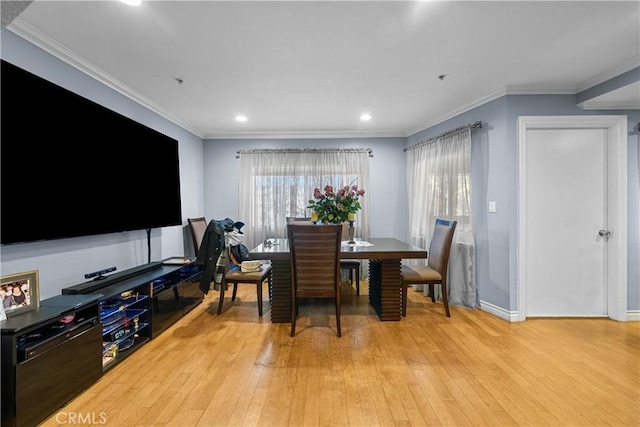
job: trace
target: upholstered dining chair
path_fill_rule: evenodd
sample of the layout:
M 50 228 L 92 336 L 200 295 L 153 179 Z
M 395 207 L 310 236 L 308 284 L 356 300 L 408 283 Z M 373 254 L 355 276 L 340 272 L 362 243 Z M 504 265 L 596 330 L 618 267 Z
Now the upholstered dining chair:
M 355 275 L 356 291 L 356 295 L 360 295 L 360 276 L 361 262 L 358 260 L 350 259 L 340 260 L 340 266 L 341 270 L 349 271 L 349 280 L 352 287 L 353 285 Z M 287 224 L 294 222 L 303 222 L 310 223 L 312 218 L 308 217 L 290 217 L 286 217 Z M 343 222 L 342 236 L 346 236 L 348 224 Z
M 200 246 L 207 228 L 208 224 L 205 217 L 198 217 L 194 218 L 187 218 L 193 245 L 195 253 L 195 257 L 197 257 L 199 252 Z M 192 279 L 193 282 L 200 281 L 201 276 L 199 275 Z M 176 287 L 174 288 L 174 293 L 176 293 L 176 300 L 178 296 Z
M 442 299 L 445 311 L 447 317 L 451 317 L 448 304 L 447 285 L 447 273 L 449 256 L 457 221 L 452 220 L 436 219 L 433 232 L 432 237 L 428 251 L 428 261 L 427 266 L 413 266 L 401 265 L 401 272 L 402 294 L 402 316 L 406 318 L 407 306 L 407 290 L 408 286 L 416 284 L 429 285 L 429 294 L 433 303 L 435 303 L 434 285 L 441 284 Z
M 208 224 L 205 217 L 199 217 L 195 218 L 189 218 L 187 219 L 191 234 L 193 244 L 195 252 L 195 256 L 197 257 L 200 247 L 203 238 Z
M 224 277 L 223 282 L 220 286 L 219 300 L 218 302 L 217 315 L 221 314 L 224 303 L 225 292 L 228 284 L 233 284 L 232 296 L 231 301 L 235 301 L 237 293 L 238 284 L 248 284 L 256 286 L 256 293 L 259 318 L 263 316 L 263 283 L 268 280 L 269 295 L 270 294 L 272 285 L 272 265 L 263 263 L 258 271 L 246 272 L 239 270 L 231 269 L 230 257 L 228 253 L 225 258 Z
M 310 223 L 311 221 L 311 217 L 297 217 L 287 216 L 286 219 L 287 224 L 294 222 L 305 222 Z
M 291 288 L 292 298 L 291 338 L 295 336 L 296 320 L 298 316 L 298 298 L 333 298 L 335 302 L 337 333 L 337 337 L 341 337 L 340 262 L 342 224 L 313 225 L 309 223 L 291 222 L 287 225 L 291 259 L 292 284 Z

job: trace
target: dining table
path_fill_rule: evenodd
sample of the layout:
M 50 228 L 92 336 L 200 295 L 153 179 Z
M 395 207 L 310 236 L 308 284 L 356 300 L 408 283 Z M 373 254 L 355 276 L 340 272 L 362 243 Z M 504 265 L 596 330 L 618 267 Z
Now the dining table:
M 402 302 L 401 263 L 403 259 L 427 259 L 427 250 L 410 244 L 395 238 L 378 238 L 355 239 L 355 243 L 349 244 L 347 240 L 343 240 L 341 246 L 340 259 L 365 259 L 369 261 L 369 290 L 368 294 L 370 303 L 381 321 L 397 321 L 401 320 Z M 272 273 L 270 292 L 271 310 L 271 323 L 286 323 L 291 322 L 292 299 L 292 282 L 290 248 L 288 238 L 274 238 L 266 240 L 250 251 L 251 259 L 271 261 Z

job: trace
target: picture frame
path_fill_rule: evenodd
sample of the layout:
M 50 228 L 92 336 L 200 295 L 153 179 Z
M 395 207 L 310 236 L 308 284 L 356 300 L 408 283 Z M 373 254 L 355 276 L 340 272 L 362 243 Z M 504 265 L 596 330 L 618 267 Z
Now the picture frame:
M 37 309 L 40 303 L 39 288 L 39 270 L 34 270 L 26 272 L 8 275 L 0 277 L 0 302 L 3 306 L 4 313 L 8 317 L 14 316 L 29 311 Z M 16 287 L 19 291 L 15 290 Z

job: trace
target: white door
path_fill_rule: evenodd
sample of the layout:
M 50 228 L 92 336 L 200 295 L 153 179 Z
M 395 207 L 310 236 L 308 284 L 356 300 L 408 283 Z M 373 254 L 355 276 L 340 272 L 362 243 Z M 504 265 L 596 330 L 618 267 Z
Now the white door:
M 527 316 L 607 316 L 616 320 L 627 320 L 627 116 L 525 116 L 519 118 L 518 151 L 519 155 L 517 284 L 518 294 L 517 320 L 525 320 Z
M 526 251 L 528 257 L 525 272 L 528 285 L 526 291 L 526 316 L 603 316 L 607 315 L 605 269 L 606 239 L 598 235 L 599 230 L 606 229 L 606 135 L 604 129 L 534 129 L 527 132 L 527 143 L 525 147 L 526 188 L 524 197 L 527 216 L 525 231 L 528 237 Z

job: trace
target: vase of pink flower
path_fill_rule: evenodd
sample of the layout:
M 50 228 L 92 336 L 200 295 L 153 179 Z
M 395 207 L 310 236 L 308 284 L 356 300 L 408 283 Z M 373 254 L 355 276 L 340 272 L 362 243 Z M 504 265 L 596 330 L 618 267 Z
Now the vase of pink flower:
M 335 191 L 332 185 L 326 185 L 323 192 L 318 188 L 314 189 L 313 199 L 309 201 L 307 208 L 312 209 L 312 222 L 333 223 L 342 223 L 346 221 L 353 223 L 355 220 L 355 215 L 361 208 L 359 198 L 365 195 L 365 190 L 359 188 L 356 184 L 352 184 L 341 187 Z

